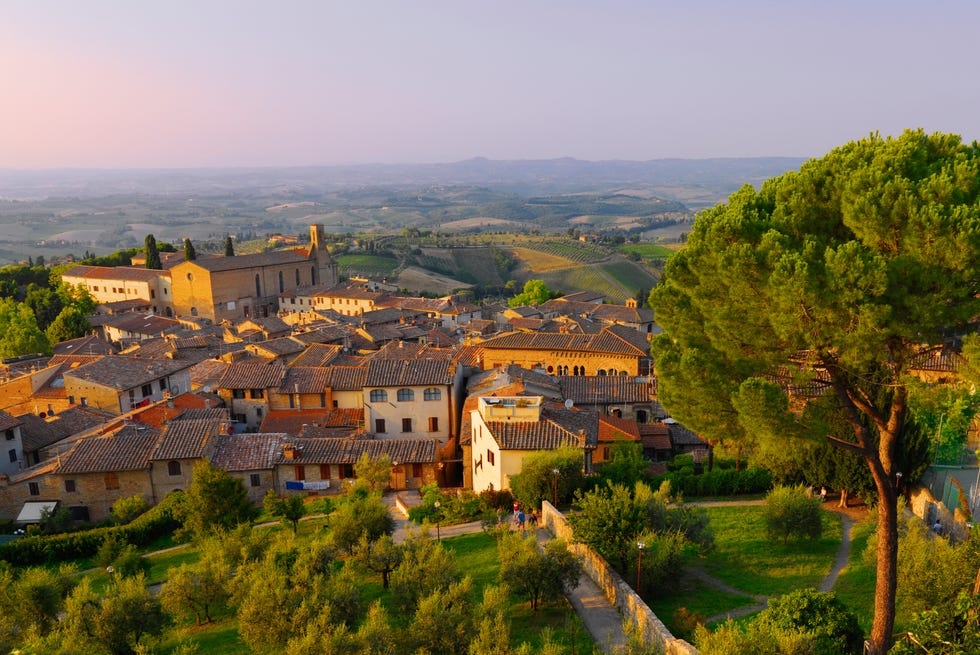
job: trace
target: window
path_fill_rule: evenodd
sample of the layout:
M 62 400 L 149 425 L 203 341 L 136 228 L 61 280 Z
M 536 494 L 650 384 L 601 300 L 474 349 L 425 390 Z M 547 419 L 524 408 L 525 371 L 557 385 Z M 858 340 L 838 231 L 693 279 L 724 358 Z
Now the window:
M 424 401 L 437 401 L 441 399 L 441 390 L 437 388 L 429 388 L 424 390 Z
M 387 391 L 380 389 L 374 389 L 370 391 L 370 402 L 383 402 L 387 401 Z
M 489 465 L 494 465 L 495 461 L 495 456 L 494 452 L 488 449 L 487 454 L 487 460 Z
M 279 271 L 278 275 L 279 289 L 279 293 L 283 293 L 284 291 L 284 281 L 283 272 Z
M 305 465 L 296 465 L 294 468 L 295 480 L 300 481 L 305 480 Z
M 130 406 L 135 406 L 136 402 L 135 397 L 135 391 L 134 389 L 130 389 L 128 393 L 129 401 Z
M 29 494 L 32 496 L 36 496 L 40 495 L 39 483 L 35 482 L 30 482 L 28 486 L 29 490 Z
M 107 472 L 104 476 L 104 485 L 106 490 L 118 490 L 120 486 L 117 472 Z
M 402 432 L 412 432 L 412 418 L 402 418 Z
M 414 401 L 414 391 L 411 389 L 399 389 L 397 392 L 397 400 L 400 402 L 410 401 Z
M 171 476 L 180 476 L 182 472 L 180 462 L 176 461 L 169 461 L 168 464 L 168 474 Z
M 296 406 L 296 402 L 295 401 L 298 396 L 299 395 L 289 394 L 289 408 L 293 410 Z
M 330 464 L 320 464 L 319 467 L 320 480 L 330 480 Z
M 233 389 L 232 392 L 232 397 L 235 399 L 244 399 L 245 397 L 245 390 L 241 389 Z
M 320 398 L 320 405 L 323 409 L 327 407 L 326 398 L 326 393 L 321 393 L 319 394 Z M 334 401 L 334 407 L 336 407 L 336 401 Z
M 332 408 L 337 409 L 339 405 L 338 404 L 338 400 L 332 400 Z
M 5 438 L 7 441 L 11 441 L 15 439 L 15 435 L 13 429 L 7 429 L 5 432 Z
M 295 270 L 295 280 L 296 286 L 300 286 L 300 273 L 298 268 L 296 269 Z
M 412 463 L 412 477 L 419 478 L 423 477 L 423 468 L 421 463 Z
M 602 448 L 602 457 L 604 460 L 608 460 L 610 456 L 610 449 L 607 445 Z
M 151 299 L 155 299 L 155 290 L 150 289 L 152 290 L 150 290 Z
M 382 434 L 386 432 L 386 424 L 385 419 L 375 419 L 375 432 L 378 433 L 382 433 Z
M 66 479 L 64 482 L 64 488 L 66 493 L 76 493 L 76 483 L 74 479 Z
M 17 462 L 17 453 L 16 449 L 11 449 L 8 451 L 9 461 L 12 462 Z
M 260 278 L 259 274 L 256 274 L 254 279 L 255 283 L 255 290 L 256 294 L 254 294 L 258 297 L 262 295 L 261 293 Z
M 259 487 L 261 484 L 261 478 L 260 474 L 256 473 L 252 473 L 250 476 L 250 487 Z
M 263 389 L 250 389 L 249 395 L 251 399 L 261 399 L 264 397 L 264 393 Z
M 311 281 L 312 285 L 317 283 L 316 274 L 316 267 L 314 266 L 315 267 L 311 267 Z
M 357 478 L 352 464 L 340 464 L 340 475 L 341 479 L 352 478 Z
M 263 415 L 263 411 L 261 407 L 257 407 L 259 408 L 256 408 L 256 414 L 258 419 L 261 419 Z
M 429 432 L 436 432 L 439 430 L 438 417 L 429 417 L 428 422 L 428 426 Z
M 160 391 L 162 392 L 166 390 L 167 388 L 167 384 L 166 379 L 162 379 L 159 381 Z
M 153 391 L 152 390 L 152 384 L 144 384 L 141 388 L 142 397 L 145 398 L 152 395 Z

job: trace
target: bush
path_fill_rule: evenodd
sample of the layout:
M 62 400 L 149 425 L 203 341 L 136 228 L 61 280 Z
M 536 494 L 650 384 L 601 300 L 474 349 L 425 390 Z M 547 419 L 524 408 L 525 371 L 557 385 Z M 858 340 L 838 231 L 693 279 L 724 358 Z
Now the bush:
M 767 496 L 764 507 L 764 518 L 767 530 L 767 534 L 770 539 L 779 539 L 785 544 L 790 536 L 796 536 L 801 538 L 818 539 L 822 533 L 821 512 L 821 502 L 819 498 L 810 496 L 802 486 L 791 487 L 777 486 Z
M 14 565 L 35 565 L 45 562 L 69 561 L 94 556 L 109 535 L 113 535 L 123 542 L 142 546 L 165 534 L 172 532 L 179 525 L 173 516 L 173 507 L 182 499 L 179 491 L 166 495 L 162 502 L 125 526 L 105 527 L 65 534 L 27 537 L 0 546 L 0 558 Z
M 719 469 L 698 475 L 693 475 L 693 468 L 684 468 L 652 479 L 652 484 L 655 488 L 664 481 L 670 481 L 672 489 L 684 496 L 727 496 L 743 494 L 763 493 L 772 487 L 772 475 L 768 470 L 761 468 L 754 468 L 738 471 L 731 469 Z
M 861 652 L 864 637 L 856 616 L 841 603 L 833 592 L 820 592 L 813 589 L 799 589 L 783 596 L 769 600 L 769 607 L 756 618 L 762 625 L 771 626 L 775 632 L 786 633 L 800 632 L 813 639 L 815 655 L 841 655 Z

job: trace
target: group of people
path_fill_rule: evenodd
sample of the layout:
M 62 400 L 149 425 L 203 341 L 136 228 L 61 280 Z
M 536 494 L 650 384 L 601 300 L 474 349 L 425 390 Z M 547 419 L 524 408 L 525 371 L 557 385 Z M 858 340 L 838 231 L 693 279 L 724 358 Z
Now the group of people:
M 819 495 L 822 502 L 826 502 L 827 498 L 827 489 L 824 485 L 820 488 Z M 810 485 L 807 490 L 809 495 L 812 496 L 816 493 L 813 485 Z
M 529 528 L 532 529 L 536 528 L 538 523 L 538 518 L 535 510 L 532 508 L 529 514 L 525 514 L 525 513 L 519 502 L 515 502 L 513 506 L 514 510 L 514 522 L 515 528 L 522 531 Z

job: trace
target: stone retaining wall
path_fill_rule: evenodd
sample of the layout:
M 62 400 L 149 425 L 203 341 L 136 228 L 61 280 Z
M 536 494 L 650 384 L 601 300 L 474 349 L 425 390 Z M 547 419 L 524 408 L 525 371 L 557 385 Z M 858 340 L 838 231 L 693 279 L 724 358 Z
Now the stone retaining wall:
M 690 644 L 684 640 L 675 638 L 666 627 L 647 605 L 606 561 L 586 545 L 574 543 L 572 539 L 572 531 L 564 516 L 547 501 L 543 501 L 541 520 L 552 534 L 569 542 L 569 549 L 580 559 L 584 571 L 603 591 L 608 600 L 614 605 L 631 624 L 638 627 L 645 640 L 652 643 L 656 642 L 663 643 L 665 655 L 697 655 L 698 651 Z
M 913 513 L 927 523 L 930 527 L 938 520 L 942 527 L 942 534 L 948 536 L 955 541 L 963 541 L 967 539 L 968 534 L 967 517 L 959 507 L 952 514 L 944 503 L 935 498 L 928 488 L 919 486 L 912 490 L 909 495 L 909 506 Z

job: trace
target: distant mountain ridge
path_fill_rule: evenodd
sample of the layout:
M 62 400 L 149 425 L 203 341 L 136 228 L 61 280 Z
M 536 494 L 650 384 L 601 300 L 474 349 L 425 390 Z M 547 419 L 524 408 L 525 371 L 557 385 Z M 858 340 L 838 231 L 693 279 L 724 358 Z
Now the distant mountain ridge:
M 286 194 L 290 195 L 319 194 L 366 186 L 401 188 L 438 185 L 481 186 L 522 195 L 603 192 L 625 189 L 641 190 L 695 206 L 715 203 L 746 183 L 758 186 L 763 180 L 800 167 L 805 158 L 778 157 L 586 161 L 572 158 L 537 160 L 494 160 L 478 157 L 457 162 L 426 164 L 364 164 L 258 168 L 159 169 L 0 169 L 0 199 L 33 200 L 54 197 L 90 197 L 123 194 L 173 195 Z

